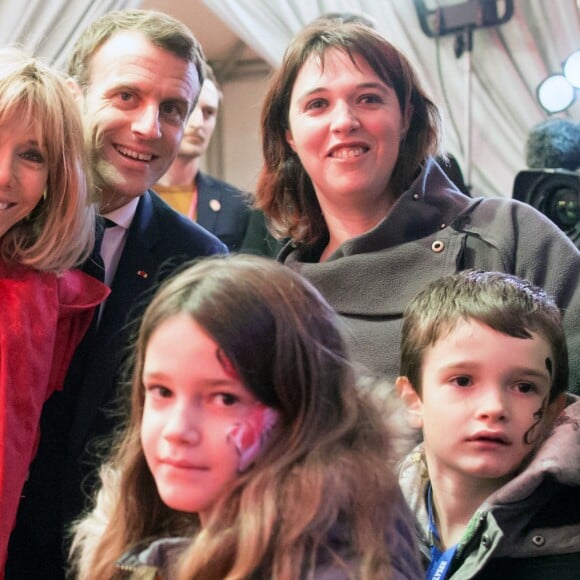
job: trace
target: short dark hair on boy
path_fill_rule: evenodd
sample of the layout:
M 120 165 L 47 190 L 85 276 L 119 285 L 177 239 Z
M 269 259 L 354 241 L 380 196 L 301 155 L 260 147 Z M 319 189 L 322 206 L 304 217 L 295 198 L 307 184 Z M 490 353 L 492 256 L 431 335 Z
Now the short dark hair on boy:
M 421 391 L 421 369 L 425 350 L 436 343 L 441 337 L 449 333 L 462 321 L 475 320 L 497 331 L 516 338 L 531 338 L 533 332 L 547 340 L 551 347 L 554 361 L 550 401 L 554 400 L 559 394 L 567 390 L 569 373 L 567 345 L 561 319 L 561 313 L 554 301 L 545 291 L 516 276 L 504 273 L 468 270 L 445 276 L 431 283 L 410 302 L 404 314 L 401 343 L 401 359 L 400 374 L 407 377 L 419 395 Z

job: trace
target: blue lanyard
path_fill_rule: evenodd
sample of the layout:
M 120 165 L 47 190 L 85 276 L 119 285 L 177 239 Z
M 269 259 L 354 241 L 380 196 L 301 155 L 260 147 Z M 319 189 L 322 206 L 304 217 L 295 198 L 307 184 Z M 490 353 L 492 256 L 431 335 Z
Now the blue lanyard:
M 432 499 L 432 489 L 430 483 L 427 490 L 427 503 L 429 523 L 429 531 L 431 539 L 430 560 L 430 564 L 426 574 L 426 580 L 445 580 L 458 547 L 457 543 L 449 548 L 444 553 L 435 545 L 440 543 L 440 539 L 433 516 Z

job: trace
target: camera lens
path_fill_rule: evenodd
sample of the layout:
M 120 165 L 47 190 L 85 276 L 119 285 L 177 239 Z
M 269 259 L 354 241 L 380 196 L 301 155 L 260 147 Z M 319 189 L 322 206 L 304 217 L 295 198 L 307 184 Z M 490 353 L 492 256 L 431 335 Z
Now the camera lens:
M 547 201 L 546 215 L 562 229 L 565 230 L 574 226 L 580 219 L 580 192 L 567 187 L 562 187 L 553 192 Z
M 533 169 L 519 172 L 515 178 L 512 197 L 515 199 L 527 203 L 541 212 L 560 228 L 572 241 L 580 249 L 580 171 L 573 171 L 561 169 Z

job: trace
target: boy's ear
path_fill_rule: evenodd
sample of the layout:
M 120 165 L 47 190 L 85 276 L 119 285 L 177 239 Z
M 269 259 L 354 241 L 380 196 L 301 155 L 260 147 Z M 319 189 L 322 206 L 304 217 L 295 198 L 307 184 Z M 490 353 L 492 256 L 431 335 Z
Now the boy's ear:
M 548 405 L 547 412 L 547 424 L 551 425 L 556 418 L 561 414 L 564 409 L 566 405 L 566 394 L 562 393 Z
M 420 429 L 423 427 L 422 411 L 422 402 L 419 395 L 413 387 L 413 386 L 406 376 L 400 376 L 396 379 L 395 386 L 398 394 L 407 408 L 407 420 L 411 428 Z

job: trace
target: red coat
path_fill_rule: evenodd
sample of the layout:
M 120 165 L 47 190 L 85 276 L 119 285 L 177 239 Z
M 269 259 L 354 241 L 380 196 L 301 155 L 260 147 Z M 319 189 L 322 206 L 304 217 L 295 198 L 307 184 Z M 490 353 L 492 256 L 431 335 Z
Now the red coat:
M 2 578 L 9 536 L 14 524 L 21 492 L 27 476 L 29 466 L 35 454 L 39 437 L 39 422 L 43 404 L 54 391 L 62 389 L 64 379 L 74 351 L 90 325 L 95 307 L 105 299 L 110 291 L 106 286 L 78 270 L 68 271 L 61 275 L 40 272 L 20 266 L 8 266 L 0 260 L 0 578 Z

